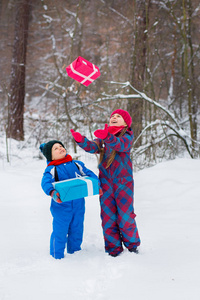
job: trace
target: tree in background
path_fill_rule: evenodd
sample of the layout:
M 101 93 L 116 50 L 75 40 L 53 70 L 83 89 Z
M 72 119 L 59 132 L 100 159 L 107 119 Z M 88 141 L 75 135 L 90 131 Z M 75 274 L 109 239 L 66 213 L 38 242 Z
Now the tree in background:
M 8 114 L 8 118 L 7 137 L 16 139 L 17 140 L 24 140 L 24 108 L 25 86 L 25 82 L 26 58 L 27 46 L 28 32 L 30 9 L 30 4 L 31 0 L 23 0 L 19 1 L 16 1 L 15 7 L 16 11 L 15 20 L 15 30 L 14 37 L 13 54 L 11 70 L 10 93 L 9 97 Z
M 139 1 L 135 0 L 134 3 L 134 25 L 133 29 L 134 33 L 133 40 L 134 41 L 133 48 L 133 52 L 131 66 L 132 64 L 130 79 L 131 84 L 136 88 L 141 91 L 143 91 L 146 80 L 145 76 L 146 72 L 147 65 L 147 40 L 149 20 L 149 9 L 151 0 L 146 1 L 146 0 Z M 143 102 L 139 99 L 132 101 L 131 99 L 128 103 L 128 109 L 134 121 L 134 133 L 136 139 L 141 132 L 143 127 L 142 121 L 144 112 L 143 107 Z M 141 140 L 139 140 L 139 141 L 141 145 Z
M 190 133 L 192 140 L 192 147 L 195 148 L 195 141 L 197 138 L 197 122 L 198 104 L 196 92 L 196 88 L 198 84 L 195 74 L 196 57 L 197 53 L 195 53 L 194 49 L 199 48 L 199 44 L 195 45 L 194 41 L 195 23 L 193 19 L 195 16 L 195 12 L 192 6 L 192 0 L 182 0 L 182 4 L 180 12 L 183 14 L 180 16 L 176 13 L 177 5 L 181 3 L 176 3 L 176 6 L 170 3 L 170 14 L 176 26 L 177 31 L 180 35 L 181 52 L 181 59 L 182 71 L 180 76 L 183 90 L 187 101 L 188 118 L 189 120 Z
M 189 148 L 190 155 L 196 157 L 195 153 L 199 154 L 199 115 L 198 110 L 199 102 L 199 63 L 200 55 L 199 38 L 200 34 L 199 27 L 199 0 L 167 0 L 159 1 L 141 0 L 108 1 L 90 0 L 86 1 L 80 0 L 35 0 L 34 3 L 29 31 L 28 56 L 28 65 L 26 69 L 26 95 L 24 119 L 25 123 L 26 137 L 36 145 L 46 139 L 64 137 L 69 148 L 72 144 L 69 132 L 71 127 L 87 134 L 103 126 L 107 121 L 107 117 L 113 109 L 120 108 L 129 110 L 133 118 L 133 127 L 136 142 L 131 152 L 135 158 L 134 165 L 151 165 L 164 159 L 171 159 L 183 155 L 186 143 L 182 133 L 184 133 L 190 143 Z M 4 39 L 0 49 L 0 63 L 2 71 L 0 75 L 0 101 L 4 102 L 0 109 L 1 120 L 0 131 L 5 118 L 4 114 L 7 107 L 8 76 L 3 76 L 9 69 L 10 56 L 7 45 L 11 42 L 11 37 L 8 19 L 9 7 L 6 0 L 2 0 L 3 5 L 0 14 L 7 23 L 0 20 L 0 28 Z M 100 69 L 102 76 L 87 88 L 68 77 L 64 68 L 79 55 L 95 63 Z M 153 101 L 144 101 L 143 93 Z M 132 96 L 135 87 L 139 92 Z M 133 88 L 126 84 L 128 81 Z M 5 32 L 9 32 L 9 38 Z M 7 59 L 3 61 L 5 54 Z

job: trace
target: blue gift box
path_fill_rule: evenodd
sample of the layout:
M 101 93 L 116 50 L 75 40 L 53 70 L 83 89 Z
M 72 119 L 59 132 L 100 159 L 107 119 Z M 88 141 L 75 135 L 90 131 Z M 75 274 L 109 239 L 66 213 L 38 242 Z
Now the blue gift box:
M 64 202 L 73 200 L 89 196 L 91 196 L 99 194 L 99 184 L 97 179 L 92 177 L 84 176 L 82 177 L 74 178 L 62 181 L 54 182 L 53 185 L 55 189 L 55 190 L 59 192 L 61 201 Z

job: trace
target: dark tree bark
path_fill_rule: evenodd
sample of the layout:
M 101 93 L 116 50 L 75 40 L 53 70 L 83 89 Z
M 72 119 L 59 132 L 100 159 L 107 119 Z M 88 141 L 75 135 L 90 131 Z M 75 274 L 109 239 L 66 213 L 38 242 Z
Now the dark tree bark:
M 131 83 L 137 90 L 143 91 L 145 79 L 146 63 L 146 54 L 147 50 L 146 46 L 149 11 L 150 0 L 146 1 L 146 0 L 139 1 L 134 1 L 135 8 L 135 12 L 136 16 L 135 16 L 134 41 L 133 50 Z M 143 127 L 142 125 L 143 111 L 143 101 L 140 99 L 136 100 L 130 100 L 128 103 L 128 109 L 132 117 L 133 121 L 133 127 L 135 138 L 137 138 L 141 132 Z M 139 140 L 138 144 L 141 142 Z
M 19 140 L 24 140 L 24 120 L 23 116 L 24 112 L 25 85 L 26 56 L 27 48 L 28 31 L 30 10 L 30 4 L 31 0 L 16 0 L 15 30 L 14 37 L 13 54 L 11 70 L 10 93 L 9 99 L 8 116 L 8 121 L 7 136 L 14 139 Z

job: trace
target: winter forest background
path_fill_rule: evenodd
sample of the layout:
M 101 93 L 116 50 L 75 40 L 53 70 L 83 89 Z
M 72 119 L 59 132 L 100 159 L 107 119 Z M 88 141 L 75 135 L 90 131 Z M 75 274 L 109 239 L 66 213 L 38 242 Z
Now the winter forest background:
M 135 170 L 156 164 L 157 162 L 187 155 L 192 158 L 200 158 L 200 137 L 199 133 L 200 119 L 199 107 L 200 103 L 200 43 L 200 5 L 198 0 L 165 0 L 161 1 L 147 0 L 85 0 L 0 0 L 0 143 L 6 145 L 6 152 L 0 149 L 0 157 L 5 161 L 12 161 L 12 147 L 17 144 L 18 150 L 35 148 L 34 157 L 41 157 L 38 148 L 41 143 L 55 138 L 63 141 L 67 147 L 76 153 L 76 147 L 70 133 L 71 128 L 84 134 L 89 138 L 93 138 L 93 132 L 108 122 L 110 113 L 117 108 L 128 110 L 133 118 L 133 128 L 135 135 L 132 157 Z M 99 67 L 101 76 L 87 88 L 67 76 L 65 68 L 80 55 Z

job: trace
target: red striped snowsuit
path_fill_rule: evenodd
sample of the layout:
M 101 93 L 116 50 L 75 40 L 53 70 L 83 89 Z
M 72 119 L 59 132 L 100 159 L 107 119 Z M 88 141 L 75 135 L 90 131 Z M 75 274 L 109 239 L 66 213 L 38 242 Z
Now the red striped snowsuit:
M 122 137 L 118 137 L 110 133 L 104 141 L 105 147 L 105 153 L 102 161 L 99 166 L 99 177 L 101 184 L 103 194 L 100 198 L 102 224 L 105 243 L 105 250 L 110 254 L 118 254 L 123 251 L 122 242 L 129 249 L 140 245 L 140 240 L 135 220 L 135 217 L 133 205 L 133 196 L 134 184 L 132 170 L 132 162 L 130 156 L 130 152 L 133 139 L 133 132 L 130 127 Z M 84 141 L 77 144 L 86 151 L 92 153 L 100 153 L 97 145 L 94 141 L 90 141 L 84 136 Z M 115 158 L 111 165 L 106 169 L 107 160 L 113 150 L 117 150 Z M 96 142 L 101 143 L 102 139 L 95 139 Z

